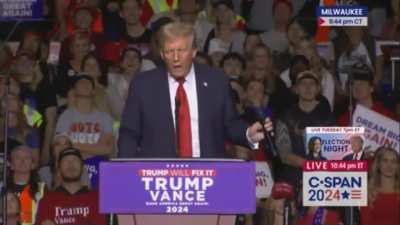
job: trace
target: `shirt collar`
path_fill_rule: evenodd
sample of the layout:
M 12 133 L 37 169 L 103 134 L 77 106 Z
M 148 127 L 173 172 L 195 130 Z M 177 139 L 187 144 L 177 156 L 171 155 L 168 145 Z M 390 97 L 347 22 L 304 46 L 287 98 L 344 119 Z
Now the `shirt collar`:
M 82 186 L 81 189 L 80 189 L 75 193 L 71 193 L 67 190 L 61 185 L 59 187 L 55 189 L 56 192 L 60 192 L 70 195 L 75 195 L 89 192 L 90 191 L 88 187 L 86 186 Z
M 192 64 L 190 69 L 189 72 L 185 78 L 185 83 L 189 84 L 187 85 L 192 85 L 195 81 L 195 77 L 194 64 Z M 168 75 L 168 80 L 169 84 L 179 83 L 172 77 L 172 76 L 169 72 Z

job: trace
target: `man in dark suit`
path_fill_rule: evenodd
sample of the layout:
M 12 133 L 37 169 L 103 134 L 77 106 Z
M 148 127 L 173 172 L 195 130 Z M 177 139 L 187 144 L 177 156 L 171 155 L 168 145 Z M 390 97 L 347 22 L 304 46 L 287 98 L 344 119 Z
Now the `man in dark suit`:
M 363 140 L 361 136 L 355 135 L 350 138 L 350 143 L 352 151 L 353 152 L 343 157 L 343 160 L 347 161 L 352 160 L 363 160 L 365 159 L 365 155 L 363 149 Z
M 184 157 L 188 158 L 195 157 L 209 158 L 224 157 L 224 144 L 227 139 L 239 145 L 254 147 L 264 138 L 263 126 L 258 122 L 249 127 L 238 117 L 232 97 L 228 77 L 221 72 L 205 66 L 192 64 L 197 51 L 194 46 L 194 32 L 191 26 L 177 22 L 173 22 L 164 26 L 160 36 L 160 53 L 165 63 L 165 68 L 160 68 L 140 74 L 132 81 L 122 118 L 118 141 L 119 157 L 123 158 L 136 157 Z M 268 123 L 264 128 L 269 128 Z

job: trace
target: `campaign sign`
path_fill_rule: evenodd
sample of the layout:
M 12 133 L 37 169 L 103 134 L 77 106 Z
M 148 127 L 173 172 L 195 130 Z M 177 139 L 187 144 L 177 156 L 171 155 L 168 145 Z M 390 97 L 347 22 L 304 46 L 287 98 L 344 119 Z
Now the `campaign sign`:
M 43 4 L 43 0 L 0 0 L 0 20 L 39 20 L 43 18 L 43 10 L 44 6 Z
M 316 146 L 315 141 L 318 139 L 320 142 L 320 150 L 321 156 L 329 160 L 341 160 L 347 155 L 352 153 L 351 146 L 350 138 L 353 136 L 359 136 L 363 137 L 364 133 L 364 127 L 306 127 L 306 151 L 307 155 L 311 155 L 315 150 Z
M 365 6 L 321 6 L 317 8 L 317 15 L 319 19 L 319 26 L 368 26 L 368 8 Z
M 256 197 L 259 198 L 266 198 L 270 197 L 274 183 L 270 169 L 270 168 L 267 162 L 256 162 Z
M 367 161 L 306 161 L 303 167 L 303 206 L 367 206 Z
M 100 213 L 122 213 L 157 214 L 222 214 L 255 213 L 256 200 L 255 193 L 255 162 L 244 162 L 218 161 L 214 162 L 196 161 L 133 161 L 131 162 L 101 162 L 100 167 Z
M 370 147 L 370 150 L 375 151 L 378 147 L 383 146 L 391 147 L 400 153 L 400 123 L 382 115 L 361 105 L 357 105 L 356 109 L 353 115 L 353 126 L 361 126 L 365 128 L 365 137 L 364 146 Z

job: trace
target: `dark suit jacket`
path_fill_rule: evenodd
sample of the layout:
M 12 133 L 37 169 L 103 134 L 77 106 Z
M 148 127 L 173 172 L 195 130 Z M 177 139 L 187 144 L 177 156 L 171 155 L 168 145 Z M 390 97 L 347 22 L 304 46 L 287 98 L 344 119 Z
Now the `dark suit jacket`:
M 177 157 L 175 131 L 173 121 L 173 115 L 171 111 L 171 106 L 167 71 L 163 68 L 157 68 L 157 69 L 139 74 L 137 76 L 130 85 L 129 93 L 123 114 L 119 134 L 118 146 L 119 150 L 119 157 L 123 158 L 136 157 Z M 237 144 L 242 145 L 248 145 L 246 135 L 247 124 L 240 120 L 234 105 L 228 77 L 220 71 L 201 65 L 194 64 L 196 81 L 198 104 L 199 124 L 200 154 L 202 158 L 224 157 L 224 143 L 227 138 Z
M 354 154 L 355 153 L 351 153 L 349 154 L 345 156 L 344 156 L 342 160 L 346 161 L 350 161 L 353 160 Z M 365 159 L 365 155 L 363 151 L 360 159 L 360 160 L 364 160 Z

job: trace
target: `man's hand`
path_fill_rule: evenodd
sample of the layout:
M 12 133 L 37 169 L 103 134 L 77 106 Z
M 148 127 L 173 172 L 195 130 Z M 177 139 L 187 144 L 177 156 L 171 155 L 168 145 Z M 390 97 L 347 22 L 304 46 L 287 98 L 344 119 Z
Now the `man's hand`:
M 272 121 L 268 118 L 266 118 L 264 124 L 264 128 L 263 126 L 260 122 L 256 122 L 249 127 L 247 131 L 247 136 L 250 142 L 254 144 L 257 143 L 258 143 L 264 139 L 265 138 L 264 131 L 265 129 L 268 133 L 269 132 L 273 130 L 273 125 Z

